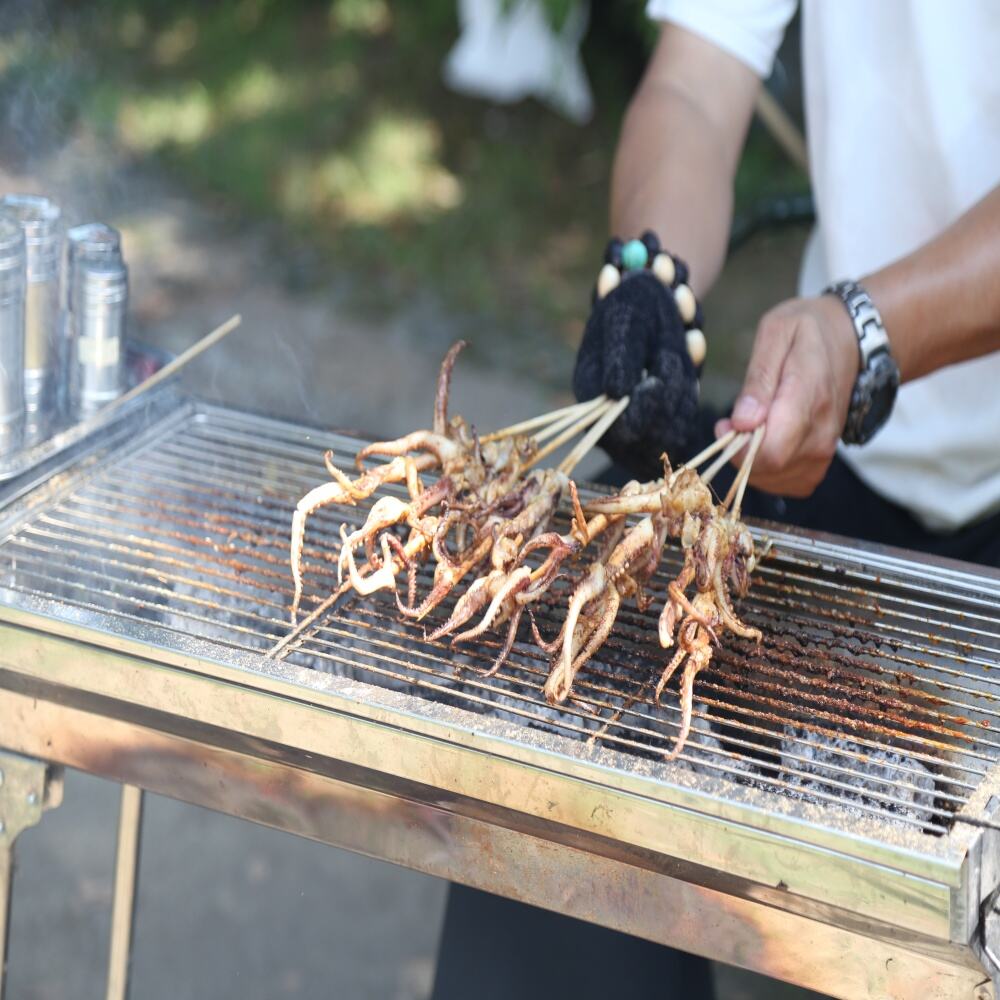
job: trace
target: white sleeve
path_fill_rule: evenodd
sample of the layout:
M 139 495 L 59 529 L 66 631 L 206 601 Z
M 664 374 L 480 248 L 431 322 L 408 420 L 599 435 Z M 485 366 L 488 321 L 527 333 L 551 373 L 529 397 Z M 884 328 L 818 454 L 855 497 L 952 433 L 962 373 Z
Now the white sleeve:
M 651 19 L 671 22 L 698 35 L 741 60 L 764 80 L 770 75 L 775 55 L 781 43 L 784 32 L 797 7 L 797 0 L 649 0 L 646 13 Z

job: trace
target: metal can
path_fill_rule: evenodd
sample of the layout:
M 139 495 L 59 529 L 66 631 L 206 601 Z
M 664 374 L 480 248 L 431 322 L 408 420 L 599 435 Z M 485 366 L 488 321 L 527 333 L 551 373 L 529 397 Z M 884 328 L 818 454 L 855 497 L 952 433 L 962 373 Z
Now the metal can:
M 120 257 L 111 256 L 103 259 L 78 258 L 76 266 L 70 306 L 74 327 L 74 347 L 71 371 L 71 395 L 74 417 L 84 419 L 121 394 L 124 380 L 124 337 L 128 298 L 127 269 Z
M 0 457 L 6 457 L 22 448 L 24 425 L 24 406 L 23 383 L 25 274 L 26 266 L 25 238 L 21 226 L 14 220 L 0 216 Z
M 61 305 L 64 310 L 71 307 L 72 293 L 71 289 L 76 276 L 77 262 L 82 259 L 92 260 L 121 257 L 121 239 L 118 230 L 102 222 L 88 222 L 69 228 L 66 233 L 65 252 Z
M 59 356 L 58 341 L 58 313 L 61 236 L 59 207 L 44 196 L 9 194 L 0 199 L 0 211 L 20 224 L 24 232 L 26 255 L 26 285 L 24 315 L 24 367 L 25 445 L 30 446 L 44 440 L 49 434 L 56 407 L 56 380 Z
M 72 310 L 80 262 L 84 260 L 121 259 L 121 240 L 119 232 L 111 226 L 98 222 L 88 222 L 69 228 L 66 233 L 60 302 L 61 313 L 59 343 L 59 377 L 58 381 L 59 409 L 71 417 L 75 415 L 75 365 L 77 354 L 77 327 Z

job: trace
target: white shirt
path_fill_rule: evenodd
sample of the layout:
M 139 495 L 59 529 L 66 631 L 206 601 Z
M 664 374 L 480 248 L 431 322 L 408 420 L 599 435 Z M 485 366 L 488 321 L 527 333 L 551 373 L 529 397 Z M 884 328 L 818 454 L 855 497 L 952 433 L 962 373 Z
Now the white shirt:
M 800 280 L 802 294 L 815 294 L 833 279 L 856 278 L 887 265 L 933 238 L 1000 182 L 1000 5 L 986 0 L 825 0 L 803 0 L 803 65 L 811 172 L 818 222 L 805 255 Z M 868 445 L 841 449 L 841 456 L 872 489 L 907 508 L 930 529 L 951 530 L 1000 510 L 1000 351 L 975 360 L 945 368 L 901 387 L 891 419 Z M 649 0 L 650 17 L 674 22 L 733 54 L 766 79 L 786 27 L 797 7 L 795 0 Z

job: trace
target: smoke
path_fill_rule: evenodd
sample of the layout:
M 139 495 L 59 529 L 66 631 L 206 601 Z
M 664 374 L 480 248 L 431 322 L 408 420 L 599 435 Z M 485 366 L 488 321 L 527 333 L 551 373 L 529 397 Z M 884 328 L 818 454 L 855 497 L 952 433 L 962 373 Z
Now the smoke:
M 50 3 L 45 0 L 7 0 L 0 8 L 0 36 L 3 40 L 3 71 L 0 77 L 0 112 L 2 116 L 3 155 L 22 168 L 30 168 L 34 160 L 48 152 L 64 130 L 67 117 L 70 112 L 75 59 L 51 61 L 45 56 L 53 49 L 55 30 Z
M 123 195 L 121 171 L 110 167 L 106 157 L 94 156 L 96 142 L 77 128 L 83 96 L 98 77 L 96 58 L 80 45 L 82 19 L 95 11 L 50 0 L 1 0 L 0 5 L 0 164 L 7 189 L 19 184 L 24 177 L 44 179 L 33 181 L 34 192 L 49 195 L 61 206 L 66 224 L 99 217 Z M 41 182 L 46 190 L 37 190 Z

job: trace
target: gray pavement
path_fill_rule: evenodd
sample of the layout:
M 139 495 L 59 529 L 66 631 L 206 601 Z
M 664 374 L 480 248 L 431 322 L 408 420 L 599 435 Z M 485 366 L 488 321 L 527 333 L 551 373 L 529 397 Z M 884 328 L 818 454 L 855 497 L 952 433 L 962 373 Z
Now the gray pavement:
M 300 292 L 296 250 L 260 228 L 240 226 L 151 176 L 131 176 L 83 141 L 65 148 L 31 177 L 0 173 L 0 190 L 41 190 L 63 201 L 75 220 L 100 218 L 120 226 L 131 269 L 134 327 L 140 338 L 177 353 L 234 311 L 242 312 L 245 325 L 188 371 L 184 384 L 198 395 L 323 426 L 350 427 L 390 436 L 429 422 L 435 373 L 446 347 L 464 331 L 460 320 L 439 314 L 430 299 L 389 320 L 362 321 L 345 310 L 338 290 L 313 279 L 308 292 Z M 160 1000 L 298 997 L 400 1000 L 424 997 L 429 989 L 445 887 L 433 879 L 158 797 L 147 797 L 134 969 L 134 998 Z M 20 840 L 11 941 L 10 996 L 13 1000 L 78 1000 L 103 996 L 118 788 L 90 776 L 69 773 L 64 804 Z M 567 401 L 572 351 L 538 331 L 519 331 L 508 339 L 476 337 L 455 375 L 453 406 L 484 427 L 497 426 Z M 757 314 L 771 300 L 792 290 L 800 234 L 774 243 L 766 255 L 750 252 L 733 261 L 725 280 L 738 294 L 709 301 L 726 336 L 710 337 L 709 397 L 724 401 L 738 386 Z M 730 970 L 719 970 L 720 996 L 733 1000 L 802 995 Z
M 286 997 L 416 1000 L 429 990 L 445 885 L 429 877 L 160 797 L 147 795 L 134 955 L 133 997 L 145 1000 L 202 1000 L 206 998 L 258 1000 Z M 80 1000 L 103 997 L 118 796 L 117 785 L 70 771 L 64 802 L 18 842 L 10 963 L 10 1000 Z

